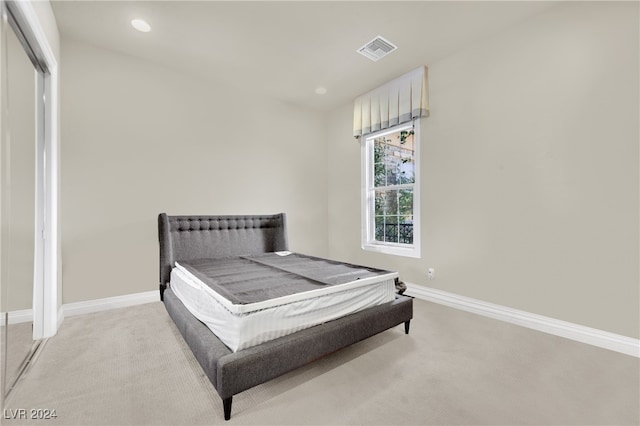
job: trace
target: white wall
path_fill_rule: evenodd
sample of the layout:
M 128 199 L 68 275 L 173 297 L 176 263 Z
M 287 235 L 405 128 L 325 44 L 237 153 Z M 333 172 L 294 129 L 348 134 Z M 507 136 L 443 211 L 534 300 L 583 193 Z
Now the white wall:
M 429 66 L 431 116 L 422 125 L 422 259 L 410 259 L 361 251 L 360 247 L 360 148 L 351 136 L 352 106 L 347 104 L 331 113 L 328 126 L 329 178 L 329 255 L 333 258 L 398 270 L 406 281 L 636 338 L 640 337 L 639 304 L 639 82 L 638 3 L 579 3 L 565 3 L 489 39 L 480 40 L 454 55 Z M 436 279 L 428 282 L 425 269 L 435 267 Z
M 272 100 L 256 97 L 245 91 L 212 83 L 81 42 L 62 38 L 62 54 L 65 70 L 62 82 L 62 206 L 64 303 L 81 301 L 153 290 L 158 286 L 157 215 L 161 212 L 172 214 L 255 214 L 287 212 L 290 249 L 320 256 L 327 255 L 327 181 L 326 125 L 322 115 Z

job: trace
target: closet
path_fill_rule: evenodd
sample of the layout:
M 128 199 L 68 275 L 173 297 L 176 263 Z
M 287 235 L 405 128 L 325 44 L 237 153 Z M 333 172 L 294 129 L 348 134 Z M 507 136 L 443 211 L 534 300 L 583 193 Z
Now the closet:
M 42 202 L 44 184 L 43 180 L 44 134 L 44 100 L 43 92 L 46 70 L 38 60 L 23 31 L 19 18 L 11 8 L 11 4 L 2 3 L 0 72 L 1 82 L 0 92 L 2 96 L 1 108 L 0 137 L 1 142 L 0 153 L 0 287 L 1 337 L 2 401 L 5 402 L 38 348 L 40 340 L 34 339 L 33 320 L 36 310 L 34 295 L 34 286 L 43 270 L 41 264 L 43 257 L 37 250 L 43 250 L 41 231 L 43 227 Z

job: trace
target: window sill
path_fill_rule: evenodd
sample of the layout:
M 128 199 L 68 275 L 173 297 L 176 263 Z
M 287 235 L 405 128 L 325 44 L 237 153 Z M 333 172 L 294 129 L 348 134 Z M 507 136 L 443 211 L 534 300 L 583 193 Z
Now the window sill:
M 362 245 L 362 249 L 366 251 L 370 251 L 375 252 L 400 256 L 415 258 L 420 258 L 420 251 L 419 247 L 412 246 L 408 247 L 396 245 L 378 244 L 371 243 L 367 243 Z

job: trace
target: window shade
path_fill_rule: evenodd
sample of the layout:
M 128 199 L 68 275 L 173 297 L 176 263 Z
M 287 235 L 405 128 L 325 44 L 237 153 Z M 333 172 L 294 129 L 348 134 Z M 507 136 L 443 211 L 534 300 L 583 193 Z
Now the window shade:
M 427 67 L 423 66 L 391 81 L 380 87 L 358 97 L 354 102 L 354 119 L 353 132 L 355 138 L 421 117 L 429 115 L 428 96 Z

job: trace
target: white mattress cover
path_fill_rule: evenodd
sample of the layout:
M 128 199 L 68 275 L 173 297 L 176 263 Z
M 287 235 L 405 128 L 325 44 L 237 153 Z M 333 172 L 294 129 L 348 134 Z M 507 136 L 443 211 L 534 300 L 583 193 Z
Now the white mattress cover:
M 342 291 L 352 288 L 364 287 L 373 284 L 386 281 L 390 279 L 394 279 L 398 276 L 398 272 L 390 272 L 373 277 L 365 278 L 356 280 L 343 284 L 323 287 L 316 290 L 312 290 L 293 294 L 263 301 L 247 304 L 235 304 L 230 301 L 215 291 L 186 269 L 179 262 L 175 262 L 175 267 L 190 280 L 203 287 L 203 290 L 230 311 L 237 314 L 250 312 L 265 309 L 271 307 L 306 299 Z
M 226 345 L 234 352 L 280 337 L 375 306 L 395 300 L 395 278 L 398 273 L 389 273 L 375 277 L 292 295 L 246 305 L 234 305 L 186 270 L 177 265 L 171 272 L 170 288 L 191 313 L 202 322 Z

